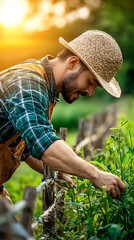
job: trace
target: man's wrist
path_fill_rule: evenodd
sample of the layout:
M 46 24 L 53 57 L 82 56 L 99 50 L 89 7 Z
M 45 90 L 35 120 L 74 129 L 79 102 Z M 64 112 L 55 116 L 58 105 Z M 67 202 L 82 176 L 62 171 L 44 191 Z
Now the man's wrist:
M 94 165 L 90 164 L 90 168 L 89 172 L 90 170 L 89 174 L 89 178 L 92 183 L 99 178 L 99 169 L 97 169 Z

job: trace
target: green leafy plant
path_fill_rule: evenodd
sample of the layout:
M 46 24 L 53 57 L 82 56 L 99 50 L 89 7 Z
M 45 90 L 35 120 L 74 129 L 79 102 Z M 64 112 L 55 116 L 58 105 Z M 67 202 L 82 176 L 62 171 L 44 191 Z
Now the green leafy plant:
M 119 176 L 126 185 L 126 189 L 124 193 L 122 193 L 120 199 L 112 199 L 111 195 L 107 196 L 105 186 L 102 191 L 102 192 L 97 189 L 91 184 L 89 180 L 85 180 L 80 178 L 76 178 L 77 188 L 71 187 L 70 186 L 70 190 L 66 189 L 65 210 L 65 224 L 61 224 L 60 227 L 62 228 L 64 239 L 81 239 L 85 240 L 88 239 L 92 240 L 101 239 L 109 240 L 124 239 L 129 240 L 133 239 L 134 233 L 134 165 L 134 153 L 133 140 L 131 132 L 126 125 L 130 125 L 126 122 L 121 122 L 120 127 L 111 129 L 113 131 L 113 135 L 109 138 L 105 144 L 105 148 L 98 154 L 90 162 L 98 167 L 104 171 L 108 171 Z

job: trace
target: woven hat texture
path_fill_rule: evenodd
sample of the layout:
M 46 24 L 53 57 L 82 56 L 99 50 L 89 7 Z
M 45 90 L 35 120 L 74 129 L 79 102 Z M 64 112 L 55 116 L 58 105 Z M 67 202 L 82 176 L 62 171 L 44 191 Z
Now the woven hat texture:
M 75 39 L 68 43 L 61 37 L 59 38 L 59 42 L 66 48 L 73 52 L 76 56 L 78 56 L 81 60 L 88 68 L 94 75 L 99 82 L 105 90 L 113 96 L 116 97 L 120 97 L 121 93 L 121 90 L 118 83 L 115 79 L 114 76 L 120 68 L 122 64 L 123 60 L 121 51 L 116 41 L 108 34 L 102 31 L 96 30 L 90 30 L 86 32 L 85 32 Z

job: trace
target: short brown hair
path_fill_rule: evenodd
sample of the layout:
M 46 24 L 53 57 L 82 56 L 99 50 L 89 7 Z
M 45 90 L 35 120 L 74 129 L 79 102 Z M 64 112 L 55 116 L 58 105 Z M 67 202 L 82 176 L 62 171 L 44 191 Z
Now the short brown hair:
M 76 56 L 75 54 L 68 49 L 64 49 L 64 50 L 57 55 L 57 56 L 59 59 L 59 60 L 63 62 L 64 61 L 69 57 Z M 83 71 L 88 70 L 87 66 L 80 60 L 81 68 L 82 73 Z

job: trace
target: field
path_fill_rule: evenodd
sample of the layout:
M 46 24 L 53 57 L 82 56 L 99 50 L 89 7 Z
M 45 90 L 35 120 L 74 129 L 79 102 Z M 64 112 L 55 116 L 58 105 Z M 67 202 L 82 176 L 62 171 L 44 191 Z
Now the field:
M 69 186 L 69 189 L 65 188 L 66 197 L 65 198 L 65 205 L 64 222 L 60 222 L 56 219 L 58 223 L 57 230 L 60 229 L 60 236 L 57 236 L 57 233 L 51 233 L 51 239 L 73 240 L 77 239 L 88 240 L 95 240 L 99 239 L 112 240 L 120 239 L 129 240 L 134 240 L 134 230 L 134 160 L 133 162 L 134 150 L 133 146 L 134 140 L 134 100 L 129 98 L 129 108 L 127 104 L 128 100 L 124 99 L 120 104 L 122 109 L 123 115 L 120 115 L 116 126 L 111 131 L 111 135 L 105 143 L 105 148 L 100 151 L 90 162 L 94 164 L 104 171 L 108 171 L 119 176 L 123 180 L 126 185 L 126 191 L 122 194 L 120 199 L 112 199 L 111 195 L 107 196 L 104 188 L 102 192 L 92 186 L 89 180 L 85 180 L 80 178 L 75 178 L 76 182 L 76 188 Z M 41 181 L 42 176 L 29 168 L 24 162 L 16 172 L 10 181 L 6 185 L 7 190 L 9 191 L 14 203 L 22 199 L 24 188 L 27 185 L 37 186 Z M 39 198 L 36 204 L 34 218 L 38 217 L 42 213 L 41 196 Z M 76 137 L 76 131 L 72 129 L 70 130 L 67 140 L 69 144 L 73 145 Z M 35 238 L 38 239 L 41 233 L 40 231 L 36 231 Z M 95 110 L 95 105 L 91 107 Z M 72 139 L 71 136 L 71 131 L 72 133 Z

